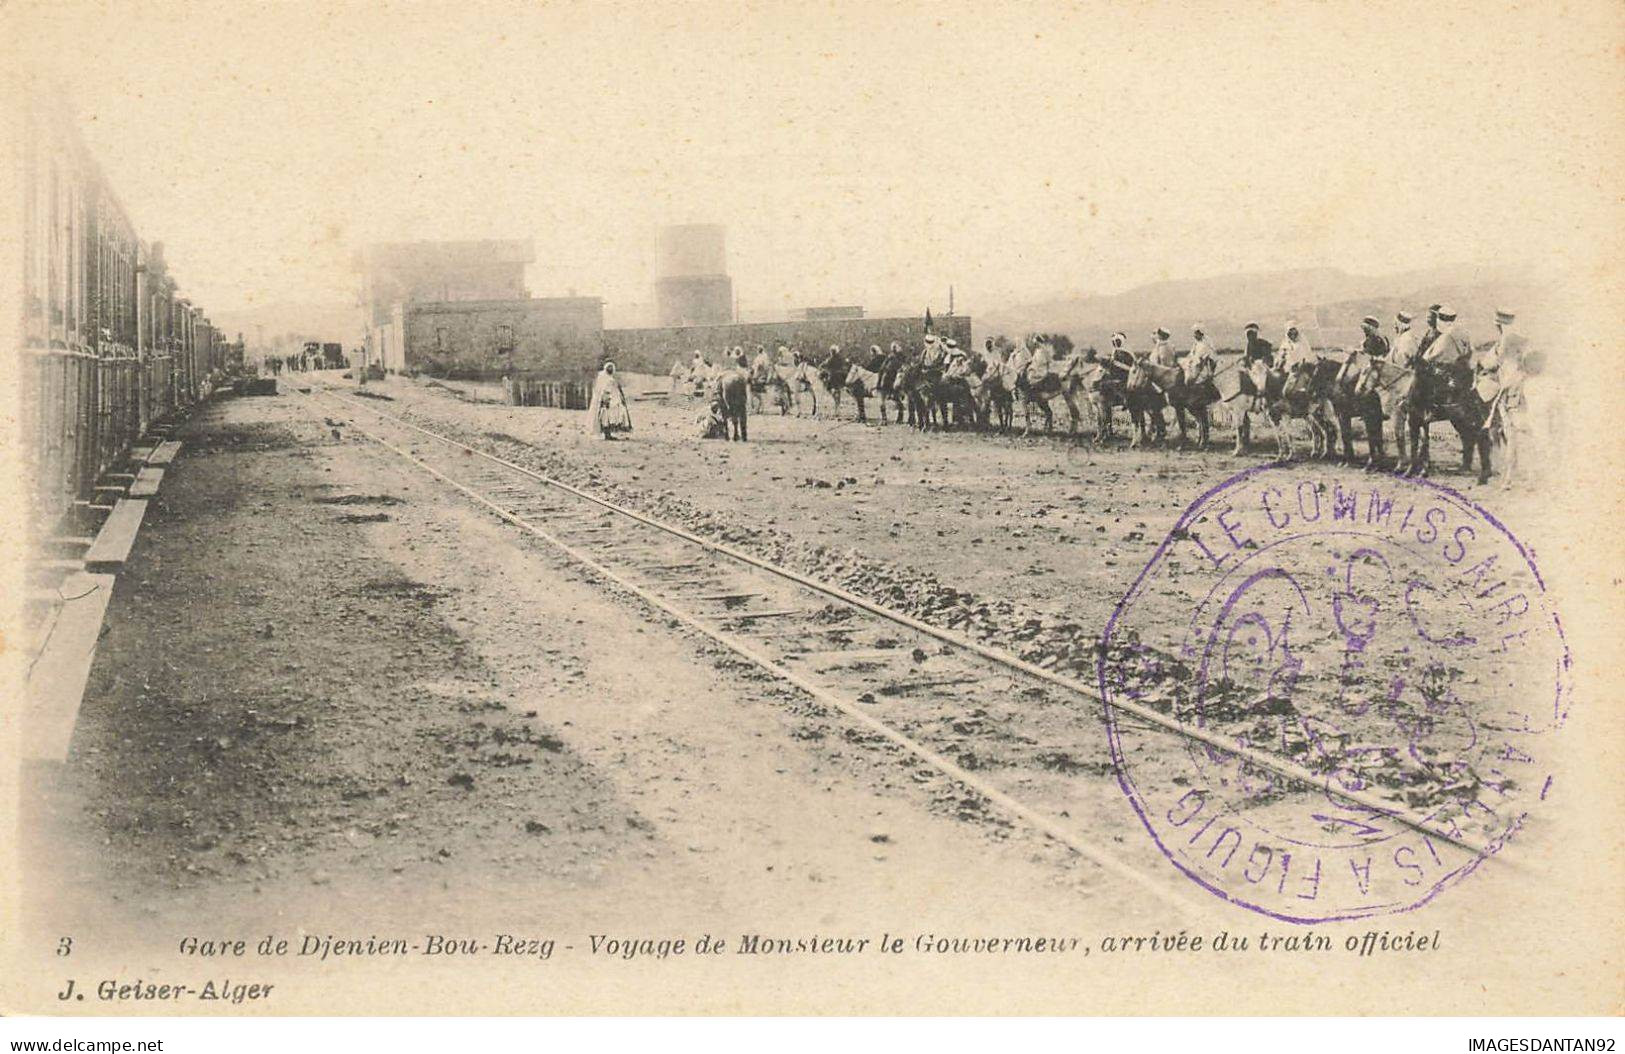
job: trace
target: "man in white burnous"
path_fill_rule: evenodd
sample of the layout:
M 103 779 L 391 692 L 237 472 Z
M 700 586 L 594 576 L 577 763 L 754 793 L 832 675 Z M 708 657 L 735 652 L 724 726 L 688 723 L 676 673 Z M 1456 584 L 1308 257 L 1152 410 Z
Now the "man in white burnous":
M 595 379 L 588 404 L 586 426 L 587 435 L 600 435 L 607 440 L 612 440 L 618 432 L 631 432 L 632 425 L 627 401 L 613 362 L 606 361 Z

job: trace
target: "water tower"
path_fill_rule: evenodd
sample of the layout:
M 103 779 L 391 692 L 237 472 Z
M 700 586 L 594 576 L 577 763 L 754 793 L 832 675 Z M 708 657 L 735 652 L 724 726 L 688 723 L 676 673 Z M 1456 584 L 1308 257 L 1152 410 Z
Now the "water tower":
M 713 325 L 733 322 L 732 284 L 726 269 L 725 230 L 721 225 L 690 224 L 664 227 L 659 234 L 660 275 L 656 285 L 658 324 L 664 326 Z

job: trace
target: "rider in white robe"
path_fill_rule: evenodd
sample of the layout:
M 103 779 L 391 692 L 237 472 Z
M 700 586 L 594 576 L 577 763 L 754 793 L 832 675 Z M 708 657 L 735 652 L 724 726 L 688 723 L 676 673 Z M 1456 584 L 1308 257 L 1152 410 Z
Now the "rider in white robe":
M 1285 334 L 1277 349 L 1277 361 L 1281 368 L 1289 374 L 1300 367 L 1306 367 L 1320 360 L 1320 354 L 1313 349 L 1308 340 L 1301 335 L 1296 323 L 1287 323 Z

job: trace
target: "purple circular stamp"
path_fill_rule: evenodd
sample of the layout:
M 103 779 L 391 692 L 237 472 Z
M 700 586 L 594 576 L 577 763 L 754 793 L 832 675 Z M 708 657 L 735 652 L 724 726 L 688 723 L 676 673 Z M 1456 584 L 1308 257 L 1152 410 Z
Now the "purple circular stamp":
M 1563 725 L 1570 694 L 1571 657 L 1532 555 L 1489 511 L 1446 487 L 1424 480 L 1334 472 L 1307 465 L 1269 465 L 1237 474 L 1190 505 L 1118 605 L 1100 640 L 1098 674 L 1117 777 L 1152 838 L 1176 866 L 1215 895 L 1278 919 L 1306 923 L 1358 918 L 1418 908 L 1503 848 L 1553 788 L 1550 739 Z

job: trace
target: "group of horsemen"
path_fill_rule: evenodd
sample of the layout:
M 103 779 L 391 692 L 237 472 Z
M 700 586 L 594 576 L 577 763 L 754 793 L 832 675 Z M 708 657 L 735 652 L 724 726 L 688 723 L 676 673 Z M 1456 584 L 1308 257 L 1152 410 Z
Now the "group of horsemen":
M 811 392 L 813 377 L 838 401 L 842 389 L 856 395 L 861 420 L 864 395 L 880 396 L 883 421 L 887 397 L 922 428 L 930 423 L 932 399 L 916 399 L 916 387 L 968 396 L 939 398 L 943 422 L 989 424 L 989 407 L 1002 394 L 1001 424 L 1008 428 L 1011 397 L 1038 405 L 1048 420 L 1050 398 L 1062 397 L 1078 423 L 1072 393 L 1087 389 L 1107 431 L 1113 404 L 1125 408 L 1135 420 L 1137 442 L 1150 430 L 1158 440 L 1166 437 L 1165 407 L 1173 406 L 1183 439 L 1187 412 L 1197 420 L 1202 445 L 1207 445 L 1209 407 L 1226 401 L 1237 421 L 1235 455 L 1249 448 L 1249 415 L 1262 414 L 1275 425 L 1283 455 L 1292 453 L 1284 419 L 1295 417 L 1308 421 L 1316 456 L 1332 455 L 1333 418 L 1341 419 L 1345 453 L 1352 458 L 1349 420 L 1364 421 L 1372 466 L 1384 459 L 1383 419 L 1394 418 L 1396 445 L 1403 460 L 1409 423 L 1413 471 L 1426 472 L 1427 424 L 1434 419 L 1451 420 L 1463 439 L 1463 466 L 1480 450 L 1480 479 L 1487 478 L 1490 440 L 1511 441 L 1509 420 L 1521 406 L 1523 383 L 1538 367 L 1508 310 L 1495 312 L 1496 340 L 1476 350 L 1451 308 L 1435 303 L 1421 325 L 1406 311 L 1397 312 L 1387 335 L 1374 315 L 1363 318 L 1361 344 L 1344 352 L 1315 348 L 1295 322 L 1288 322 L 1278 344 L 1262 338 L 1257 322 L 1247 323 L 1242 354 L 1224 366 L 1201 325 L 1193 326 L 1190 347 L 1176 350 L 1167 329 L 1155 329 L 1149 349 L 1131 350 L 1125 333 L 1114 333 L 1105 357 L 1091 347 L 1074 356 L 1050 338 L 1036 335 L 1011 348 L 990 338 L 975 356 L 952 340 L 927 333 L 921 346 L 909 353 L 895 340 L 888 351 L 872 344 L 867 356 L 855 362 L 836 344 L 816 363 L 781 343 L 775 357 L 759 344 L 753 358 L 737 345 L 713 363 L 699 350 L 671 370 L 674 389 L 686 381 L 699 393 L 716 388 L 724 374 L 746 375 L 758 410 L 763 392 L 774 389 L 786 409 L 798 388 Z M 1226 395 L 1220 392 L 1220 377 L 1233 371 Z

